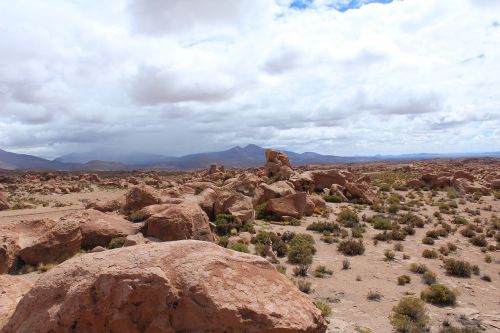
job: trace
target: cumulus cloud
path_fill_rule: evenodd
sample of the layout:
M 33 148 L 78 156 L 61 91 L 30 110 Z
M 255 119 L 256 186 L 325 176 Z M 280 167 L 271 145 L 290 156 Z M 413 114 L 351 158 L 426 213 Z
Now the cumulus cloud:
M 500 104 L 498 97 L 499 30 L 498 0 L 458 0 L 450 2 L 439 0 L 371 1 L 319 0 L 303 2 L 304 6 L 294 5 L 292 0 L 169 0 L 122 0 L 103 3 L 95 0 L 73 2 L 20 0 L 0 4 L 0 148 L 52 157 L 75 151 L 89 151 L 101 147 L 160 153 L 169 155 L 221 149 L 251 143 L 294 150 L 349 155 L 432 151 L 499 150 Z

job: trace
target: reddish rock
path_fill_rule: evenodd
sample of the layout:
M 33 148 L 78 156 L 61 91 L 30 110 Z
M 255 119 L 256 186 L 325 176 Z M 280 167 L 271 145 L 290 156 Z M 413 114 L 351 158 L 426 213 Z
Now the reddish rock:
M 159 198 L 156 193 L 152 187 L 143 185 L 143 186 L 134 187 L 127 192 L 125 196 L 125 204 L 123 207 L 124 212 L 127 214 L 132 212 L 137 211 L 147 206 L 156 204 L 160 202 Z
M 253 205 L 251 198 L 240 193 L 222 192 L 218 198 L 215 207 L 215 215 L 221 214 L 221 213 L 233 215 L 235 219 L 240 225 L 249 224 L 253 223 L 255 218 L 255 213 Z
M 81 333 L 86 332 L 151 332 L 160 333 L 183 332 L 289 332 L 318 333 L 326 331 L 326 322 L 308 296 L 300 292 L 290 281 L 263 258 L 226 249 L 211 243 L 192 241 L 175 242 L 140 245 L 75 257 L 47 272 L 21 300 L 2 333 L 65 332 Z
M 243 194 L 247 196 L 253 197 L 258 186 L 261 182 L 261 179 L 255 175 L 251 173 L 244 173 L 239 176 L 235 178 L 228 180 L 226 184 L 223 186 L 222 190 L 226 191 L 237 192 Z
M 325 188 L 330 189 L 333 184 L 337 184 L 343 186 L 347 183 L 346 179 L 341 173 L 336 170 L 316 170 L 314 171 L 308 171 L 301 174 L 302 182 L 304 183 L 308 180 L 310 180 L 309 188 L 309 192 L 317 191 L 318 192 L 322 192 Z
M 491 188 L 495 189 L 496 190 L 500 189 L 500 179 L 496 179 L 498 180 L 494 180 L 491 184 Z
M 266 211 L 271 214 L 278 217 L 289 216 L 299 219 L 303 217 L 306 206 L 306 193 L 301 192 L 281 198 L 278 198 L 269 200 L 266 207 Z
M 21 277 L 9 275 L 0 275 L 0 331 L 13 313 L 16 307 L 21 298 L 31 289 L 32 283 L 25 279 Z
M 258 205 L 266 202 L 271 199 L 282 197 L 295 193 L 292 182 L 286 181 L 279 181 L 269 185 L 265 183 L 261 183 L 257 189 L 254 196 L 254 205 Z
M 310 216 L 314 214 L 315 209 L 315 205 L 313 201 L 312 201 L 310 197 L 306 197 L 306 205 L 304 211 L 304 215 L 306 216 Z
M 211 188 L 207 188 L 197 196 L 196 197 L 195 199 L 198 204 L 208 216 L 212 222 L 215 218 L 215 206 L 217 201 L 218 195 L 218 194 L 215 190 Z
M 91 249 L 97 246 L 107 247 L 113 238 L 124 237 L 138 233 L 140 228 L 142 225 L 137 223 L 133 223 L 117 215 L 110 215 L 91 209 L 73 213 L 64 218 L 77 221 L 80 225 L 82 240 L 81 246 L 85 249 Z
M 214 237 L 211 231 L 208 217 L 204 211 L 196 204 L 192 203 L 183 203 L 176 205 L 172 205 L 166 209 L 148 218 L 145 223 L 145 232 L 146 236 L 154 237 L 164 241 L 172 241 L 190 239 L 209 241 L 214 241 Z
M 119 211 L 124 204 L 126 200 L 115 199 L 117 200 L 101 201 L 92 201 L 87 204 L 85 208 L 88 209 L 93 209 L 102 212 L 108 212 Z
M 471 174 L 467 172 L 459 170 L 460 171 L 456 171 L 453 175 L 453 180 L 461 179 L 465 179 L 471 182 L 473 182 L 475 181 L 475 177 Z
M 322 209 L 326 208 L 326 201 L 321 197 L 317 195 L 312 195 L 308 196 L 309 201 L 310 200 L 314 203 L 315 209 L 317 208 Z
M 421 188 L 425 186 L 425 183 L 420 179 L 415 179 L 408 181 L 406 184 L 406 186 L 412 188 L 417 189 Z
M 7 199 L 6 195 L 4 193 L 0 192 L 0 211 L 5 210 L 11 209 Z
M 0 262 L 0 274 L 14 270 L 19 258 L 25 263 L 35 265 L 42 263 L 56 263 L 61 262 L 75 255 L 80 249 L 82 238 L 79 223 L 71 220 L 62 220 L 56 221 L 48 218 L 36 220 L 18 221 L 8 223 L 0 224 Z
M 361 185 L 359 185 L 351 183 L 346 183 L 345 186 L 345 190 L 349 195 L 351 198 L 355 199 L 359 199 L 363 202 L 370 205 L 374 203 L 376 199 L 376 196 L 367 189 L 362 188 Z
M 264 167 L 264 174 L 268 177 L 270 177 L 281 180 L 289 179 L 292 174 L 293 174 L 293 170 L 290 162 L 286 154 L 270 149 L 266 149 L 265 153 L 266 157 L 266 163 Z
M 142 233 L 138 233 L 136 234 L 127 236 L 125 241 L 124 246 L 132 246 L 146 244 L 150 243 L 150 240 L 144 237 Z

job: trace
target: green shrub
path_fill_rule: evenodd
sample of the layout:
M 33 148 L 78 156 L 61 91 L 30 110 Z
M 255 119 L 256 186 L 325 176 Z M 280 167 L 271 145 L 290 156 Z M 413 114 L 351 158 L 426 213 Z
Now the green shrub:
M 318 265 L 314 271 L 314 276 L 318 278 L 322 278 L 326 275 L 330 275 L 330 277 L 333 273 L 334 272 L 326 267 L 327 266 L 322 265 Z
M 321 232 L 321 233 L 326 231 L 331 232 L 336 232 L 340 231 L 340 227 L 337 223 L 329 222 L 320 222 L 316 221 L 307 226 L 306 230 Z
M 322 317 L 325 318 L 329 317 L 331 313 L 331 307 L 327 304 L 320 300 L 315 300 L 314 303 L 316 306 L 321 312 Z
M 301 225 L 301 221 L 298 219 L 293 218 L 288 224 L 291 226 L 299 226 Z
M 223 237 L 219 237 L 218 241 L 218 245 L 225 248 L 228 246 L 229 241 L 228 237 L 222 236 Z
M 240 225 L 231 214 L 218 214 L 216 217 L 215 222 L 216 228 L 216 232 L 219 236 L 223 236 L 230 235 L 232 230 L 234 229 L 239 230 L 237 229 L 241 226 Z
M 392 223 L 389 219 L 382 216 L 375 216 L 371 219 L 371 223 L 373 224 L 374 229 L 381 230 L 391 230 L 392 228 Z
M 288 248 L 284 240 L 274 233 L 266 231 L 259 231 L 255 237 L 252 241 L 256 246 L 256 251 L 258 247 L 259 255 L 263 255 L 264 250 L 264 246 L 268 241 L 272 241 L 272 248 L 274 252 L 275 252 L 277 256 L 282 257 L 286 256 L 288 252 Z
M 428 245 L 433 245 L 434 243 L 434 239 L 430 237 L 425 237 L 422 239 L 422 243 Z
M 429 303 L 436 305 L 444 306 L 449 305 L 454 305 L 456 301 L 456 292 L 450 289 L 446 286 L 441 284 L 432 284 L 425 290 L 421 292 L 421 299 Z
M 449 258 L 451 259 L 446 259 L 444 262 L 444 267 L 447 273 L 448 274 L 452 276 L 461 277 L 471 277 L 472 267 L 468 262 L 460 260 L 453 259 Z
M 294 237 L 289 243 L 288 258 L 289 262 L 293 264 L 308 265 L 312 263 L 312 259 L 313 255 L 316 251 L 314 247 L 314 241 L 310 235 L 299 234 Z
M 300 276 L 304 277 L 307 276 L 309 271 L 310 265 L 306 264 L 302 264 L 293 268 L 293 272 L 295 276 Z
M 425 221 L 420 217 L 416 215 L 411 213 L 407 213 L 407 214 L 401 216 L 398 221 L 399 221 L 400 224 L 406 224 L 414 227 L 418 227 L 421 228 L 425 226 Z
M 458 215 L 454 217 L 452 221 L 454 224 L 461 225 L 465 225 L 469 224 L 468 220 L 465 218 L 461 216 L 458 216 Z
M 484 247 L 488 245 L 488 243 L 484 235 L 479 235 L 471 238 L 470 241 L 473 245 L 480 247 Z
M 405 297 L 392 309 L 392 313 L 389 318 L 391 323 L 398 332 L 419 333 L 424 332 L 426 326 L 429 320 L 425 306 L 425 305 L 420 299 L 413 297 Z
M 249 249 L 248 248 L 245 244 L 239 243 L 235 243 L 231 245 L 230 244 L 229 249 L 236 251 L 245 253 L 249 253 Z
M 261 204 L 256 206 L 255 211 L 255 219 L 260 220 L 272 220 L 273 216 L 267 212 L 267 202 Z
M 342 202 L 342 198 L 340 196 L 336 195 L 324 195 L 323 198 L 326 202 L 334 203 L 338 203 Z
M 457 328 L 453 326 L 449 325 L 447 326 L 442 328 L 439 332 L 440 333 L 478 333 L 482 332 L 481 330 L 475 327 L 467 326 L 461 328 Z
M 361 227 L 355 227 L 351 229 L 351 234 L 353 238 L 363 238 L 363 234 L 365 230 Z
M 139 210 L 131 213 L 128 218 L 131 222 L 137 223 L 145 221 L 147 216 L 140 210 Z
M 352 239 L 348 239 L 340 242 L 338 246 L 338 250 L 344 254 L 347 255 L 361 255 L 365 252 L 365 248 L 361 239 L 357 240 Z
M 348 208 L 344 208 L 337 216 L 337 221 L 344 226 L 347 227 L 351 228 L 359 224 L 359 218 L 356 212 Z
M 125 237 L 116 237 L 118 238 L 113 238 L 110 242 L 108 246 L 109 250 L 110 249 L 120 248 L 124 246 L 126 239 Z

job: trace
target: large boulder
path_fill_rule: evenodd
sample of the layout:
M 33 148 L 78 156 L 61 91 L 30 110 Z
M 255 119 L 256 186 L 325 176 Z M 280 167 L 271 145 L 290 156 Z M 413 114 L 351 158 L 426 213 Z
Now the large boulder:
M 30 290 L 32 286 L 31 282 L 21 277 L 17 276 L 8 275 L 4 274 L 5 275 L 0 275 L 0 330 L 3 327 L 13 313 L 18 303 L 23 296 Z
M 456 171 L 453 175 L 452 180 L 463 179 L 465 179 L 471 182 L 473 182 L 475 181 L 475 177 L 471 174 L 467 172 L 460 170 L 458 171 Z
M 137 211 L 147 206 L 156 204 L 160 202 L 160 200 L 158 196 L 152 187 L 144 185 L 140 186 L 134 187 L 127 192 L 125 196 L 125 203 L 123 207 L 123 211 L 127 214 L 132 212 Z
M 56 263 L 61 262 L 73 256 L 80 250 L 82 237 L 79 222 L 72 220 L 55 220 L 46 218 L 44 219 L 17 221 L 0 225 L 0 274 L 14 270 L 20 258 L 26 264 L 36 265 L 40 263 Z
M 214 208 L 215 215 L 222 214 L 231 214 L 240 225 L 249 224 L 253 223 L 255 218 L 255 213 L 253 205 L 252 198 L 249 197 L 237 192 L 222 192 L 219 196 L 217 200 L 216 204 Z
M 214 241 L 214 237 L 211 231 L 208 217 L 204 211 L 196 204 L 192 203 L 181 203 L 183 204 L 173 205 L 147 219 L 145 223 L 145 235 L 148 237 L 155 237 L 162 241 L 171 241 L 191 239 L 207 241 Z
M 264 174 L 268 177 L 270 177 L 281 180 L 289 179 L 293 173 L 293 170 L 290 162 L 286 154 L 270 149 L 266 149 L 265 153 L 266 159 L 266 163 L 264 167 Z
M 351 183 L 346 183 L 345 186 L 345 191 L 348 196 L 353 199 L 361 200 L 363 203 L 372 205 L 376 200 L 376 197 L 368 188 L 364 187 L 362 187 L 362 185 Z
M 301 174 L 294 180 L 295 188 L 300 191 L 315 192 L 322 192 L 325 188 L 330 189 L 333 184 L 344 186 L 347 182 L 345 176 L 336 170 L 315 170 L 313 171 L 307 171 Z
M 215 218 L 215 207 L 217 200 L 218 196 L 218 192 L 212 188 L 208 188 L 195 197 L 195 200 L 198 204 L 205 212 L 212 222 Z
M 273 266 L 263 258 L 226 249 L 214 244 L 194 240 L 133 246 L 76 257 L 47 272 L 21 300 L 1 333 L 124 332 L 134 333 L 145 332 L 165 333 L 180 332 L 256 332 L 279 333 L 296 332 L 313 333 L 326 332 L 326 323 L 319 311 L 308 297 L 302 293 L 283 275 L 277 272 Z
M 11 209 L 10 208 L 10 204 L 8 202 L 6 195 L 2 192 L 0 192 L 0 211 L 5 210 Z
M 135 224 L 117 215 L 109 215 L 93 209 L 86 210 L 73 213 L 64 218 L 79 221 L 82 237 L 81 247 L 85 249 L 91 249 L 97 246 L 107 247 L 113 238 L 124 237 L 138 233 L 141 226 L 141 224 Z
M 296 192 L 294 188 L 292 183 L 288 181 L 279 181 L 271 184 L 261 183 L 255 192 L 253 201 L 255 206 L 266 202 L 271 199 L 282 197 L 292 194 Z
M 305 210 L 307 201 L 307 197 L 305 192 L 298 192 L 281 198 L 277 198 L 269 200 L 266 206 L 266 212 L 274 216 L 279 217 L 288 216 L 299 219 L 303 217 Z

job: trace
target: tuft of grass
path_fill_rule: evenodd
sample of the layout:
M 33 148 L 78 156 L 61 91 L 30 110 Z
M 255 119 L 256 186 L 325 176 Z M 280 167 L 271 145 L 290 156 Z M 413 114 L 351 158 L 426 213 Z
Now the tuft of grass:
M 318 265 L 314 271 L 314 276 L 318 278 L 322 278 L 326 276 L 324 275 L 328 275 L 331 276 L 333 273 L 333 271 L 325 266 L 323 265 Z
M 367 295 L 367 299 L 371 301 L 375 301 L 379 302 L 382 298 L 382 296 L 379 292 L 370 290 Z
M 124 246 L 126 239 L 125 237 L 116 237 L 118 238 L 113 238 L 110 242 L 108 246 L 109 250 L 110 249 L 120 248 Z
M 471 264 L 465 261 L 453 259 L 447 259 L 445 260 L 444 261 L 444 267 L 447 273 L 448 274 L 452 276 L 461 277 L 469 277 L 471 276 L 472 268 Z
M 245 253 L 249 253 L 249 249 L 248 248 L 245 244 L 241 243 L 235 243 L 231 245 L 228 248 L 235 251 Z
M 438 256 L 438 252 L 432 249 L 424 249 L 422 253 L 422 257 L 426 258 L 427 259 L 436 259 Z
M 398 280 L 398 285 L 403 285 L 407 284 L 411 282 L 411 280 L 410 276 L 406 275 L 402 275 L 398 277 L 397 282 Z
M 304 293 L 309 294 L 312 290 L 312 283 L 304 279 L 299 279 L 297 282 L 297 286 L 300 291 Z
M 428 270 L 429 271 L 424 272 L 422 276 L 422 281 L 426 284 L 431 285 L 437 282 L 437 277 L 436 273 L 433 272 Z
M 442 284 L 431 284 L 428 288 L 421 292 L 421 299 L 425 301 L 434 305 L 445 306 L 450 305 L 454 305 L 456 302 L 457 293 L 446 286 Z
M 352 256 L 357 255 L 361 255 L 365 252 L 365 248 L 361 239 L 357 240 L 351 239 L 346 239 L 348 240 L 341 241 L 338 246 L 338 250 L 343 253 L 343 254 Z
M 412 263 L 410 266 L 410 271 L 417 274 L 424 274 L 428 269 L 426 265 L 424 264 L 416 263 Z
M 315 300 L 314 303 L 315 305 L 321 312 L 322 317 L 326 319 L 328 317 L 331 315 L 331 307 L 326 303 L 320 300 Z

